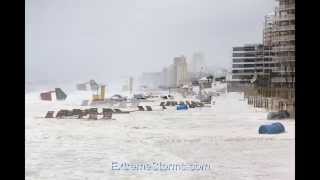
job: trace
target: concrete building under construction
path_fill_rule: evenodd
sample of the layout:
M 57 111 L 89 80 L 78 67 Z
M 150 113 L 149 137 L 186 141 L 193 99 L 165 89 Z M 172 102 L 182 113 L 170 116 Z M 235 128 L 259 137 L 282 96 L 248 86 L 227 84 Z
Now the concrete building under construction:
M 273 19 L 272 30 L 273 34 L 272 35 L 271 44 L 273 55 L 272 60 L 279 64 L 277 68 L 273 70 L 272 78 L 272 82 L 273 86 L 278 87 L 290 87 L 295 88 L 295 0 L 278 0 L 278 5 L 275 9 L 275 14 Z

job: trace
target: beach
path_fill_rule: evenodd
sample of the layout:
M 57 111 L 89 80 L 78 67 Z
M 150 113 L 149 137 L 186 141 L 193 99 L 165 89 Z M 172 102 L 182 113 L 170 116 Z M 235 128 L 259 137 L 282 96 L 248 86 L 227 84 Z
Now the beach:
M 79 96 L 69 97 L 75 101 L 61 102 L 49 102 L 39 101 L 37 93 L 28 93 L 26 97 L 25 141 L 26 149 L 25 153 L 26 157 L 25 172 L 26 179 L 60 179 L 64 180 L 89 179 L 140 179 L 211 179 L 228 180 L 232 179 L 243 180 L 279 180 L 294 179 L 295 149 L 295 121 L 291 119 L 276 121 L 266 119 L 267 114 L 266 110 L 254 108 L 248 105 L 241 93 L 224 93 L 214 98 L 215 104 L 210 107 L 196 108 L 178 111 L 173 107 L 163 110 L 158 106 L 159 102 L 154 103 L 154 111 L 134 112 L 127 114 L 113 114 L 113 120 L 57 119 L 48 119 L 42 118 L 47 111 L 62 108 L 74 108 L 79 107 L 80 100 L 76 101 Z M 161 162 L 166 163 L 203 163 L 210 164 L 210 170 L 201 171 L 139 170 L 112 170 L 112 162 L 143 163 Z M 280 122 L 285 126 L 286 132 L 274 135 L 262 135 L 258 133 L 259 125 L 268 124 L 273 122 Z

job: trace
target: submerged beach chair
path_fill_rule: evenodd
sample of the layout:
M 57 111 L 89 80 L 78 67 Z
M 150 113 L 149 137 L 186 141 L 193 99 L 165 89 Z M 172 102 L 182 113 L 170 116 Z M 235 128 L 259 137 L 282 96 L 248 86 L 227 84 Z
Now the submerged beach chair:
M 180 100 L 179 105 L 185 105 L 185 104 L 182 100 L 181 102 Z
M 48 111 L 46 115 L 45 114 L 45 118 L 54 118 L 53 113 L 54 115 L 54 111 Z
M 139 111 L 144 111 L 146 110 L 142 107 L 144 106 L 137 106 Z
M 67 116 L 68 112 L 68 110 L 62 109 L 58 111 L 56 115 L 56 118 L 62 118 L 66 116 Z
M 114 109 L 114 111 L 112 112 L 120 114 L 130 113 L 130 111 L 123 111 L 119 109 Z
M 170 101 L 166 101 L 165 107 L 166 106 L 170 106 L 171 104 L 171 102 Z
M 204 107 L 204 103 L 200 102 L 198 102 L 199 106 L 200 107 Z
M 73 109 L 72 112 L 73 116 L 77 116 L 79 119 L 82 118 L 82 113 L 81 109 Z
M 89 110 L 89 115 L 88 119 L 95 120 L 99 119 L 97 118 L 98 114 L 98 109 L 96 108 L 92 108 L 90 109 Z
M 152 110 L 151 106 L 146 106 L 147 111 L 152 111 Z
M 107 119 L 105 120 L 112 119 L 112 117 L 113 111 L 111 109 L 103 108 L 103 110 L 102 115 L 103 115 L 102 119 Z
M 189 108 L 195 108 L 195 106 L 188 101 L 186 101 L 186 105 L 187 104 Z

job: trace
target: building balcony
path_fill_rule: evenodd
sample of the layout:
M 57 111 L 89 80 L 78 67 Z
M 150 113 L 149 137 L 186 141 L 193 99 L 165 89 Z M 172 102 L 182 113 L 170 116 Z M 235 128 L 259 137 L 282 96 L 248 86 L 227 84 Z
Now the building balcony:
M 294 14 L 290 14 L 290 15 L 276 16 L 275 21 L 282 21 L 295 20 L 295 15 Z
M 291 10 L 295 9 L 295 3 L 289 3 L 291 4 L 286 4 L 280 5 L 282 4 L 279 5 L 278 10 L 281 11 Z
M 291 77 L 286 77 L 288 78 L 282 77 L 274 77 L 271 79 L 272 83 L 290 83 L 295 82 L 295 78 L 292 79 Z
M 231 75 L 253 75 L 257 73 L 255 72 L 241 72 L 233 73 L 232 71 Z
M 287 41 L 294 41 L 295 39 L 295 35 L 286 35 L 284 36 L 278 36 L 273 38 L 272 41 L 276 42 Z
M 286 31 L 295 30 L 295 25 L 289 25 L 285 26 L 275 26 L 273 29 L 274 32 L 282 31 Z
M 295 51 L 295 46 L 293 45 L 290 45 L 286 46 L 279 46 L 273 47 L 273 52 L 288 51 Z
M 257 68 L 255 67 L 235 67 L 237 68 L 232 68 L 232 70 L 254 70 Z

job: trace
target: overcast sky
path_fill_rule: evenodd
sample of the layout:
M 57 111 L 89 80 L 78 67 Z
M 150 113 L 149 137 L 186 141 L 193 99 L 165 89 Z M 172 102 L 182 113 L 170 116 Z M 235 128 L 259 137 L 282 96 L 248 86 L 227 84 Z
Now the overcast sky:
M 262 35 L 264 16 L 273 10 L 276 4 L 275 0 L 26 0 L 26 73 L 27 81 L 50 80 L 66 80 L 95 78 L 108 80 L 125 77 L 131 75 L 135 76 L 144 71 L 159 71 L 165 66 L 170 64 L 175 56 L 185 55 L 189 61 L 195 51 L 202 51 L 206 61 L 209 65 L 219 67 L 230 67 L 231 61 L 232 46 L 248 43 L 262 43 Z

